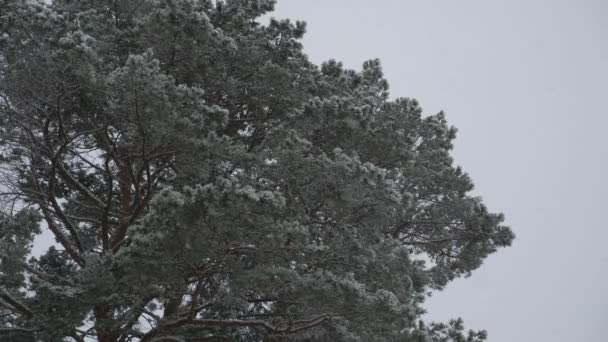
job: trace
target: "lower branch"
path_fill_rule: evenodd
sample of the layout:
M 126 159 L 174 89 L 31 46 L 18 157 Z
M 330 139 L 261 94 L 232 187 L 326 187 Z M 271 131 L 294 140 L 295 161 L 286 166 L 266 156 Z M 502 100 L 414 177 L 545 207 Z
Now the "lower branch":
M 262 328 L 272 334 L 293 334 L 305 330 L 313 328 L 329 320 L 334 315 L 328 314 L 324 314 L 308 320 L 295 321 L 288 324 L 283 328 L 271 324 L 265 321 L 257 320 L 225 319 L 191 319 L 187 318 L 168 322 L 159 327 L 152 330 L 145 335 L 140 342 L 150 342 L 157 341 L 159 335 L 164 331 L 186 326 L 201 326 L 242 327 L 255 327 Z
M 28 319 L 33 317 L 34 315 L 32 311 L 26 306 L 16 299 L 9 293 L 5 290 L 1 288 L 0 289 L 0 298 L 2 299 L 6 302 L 16 310 L 28 318 Z

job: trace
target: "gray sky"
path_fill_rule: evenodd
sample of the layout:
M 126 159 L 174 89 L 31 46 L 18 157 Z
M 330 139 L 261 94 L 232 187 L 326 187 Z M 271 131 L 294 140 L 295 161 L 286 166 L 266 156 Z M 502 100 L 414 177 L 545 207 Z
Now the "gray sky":
M 514 246 L 491 256 L 471 278 L 458 280 L 428 301 L 429 319 L 440 320 L 461 316 L 470 328 L 487 328 L 492 342 L 563 341 L 604 342 L 608 320 L 608 231 L 605 216 L 608 203 L 608 148 L 604 135 L 608 125 L 605 102 L 608 98 L 608 2 L 601 0 L 511 0 L 507 1 L 469 0 L 279 0 L 275 17 L 308 21 L 308 33 L 304 39 L 305 49 L 315 63 L 334 58 L 356 69 L 367 59 L 380 57 L 393 96 L 417 97 L 428 114 L 445 109 L 449 121 L 460 130 L 454 154 L 457 162 L 469 172 L 489 208 L 504 212 L 517 237 Z

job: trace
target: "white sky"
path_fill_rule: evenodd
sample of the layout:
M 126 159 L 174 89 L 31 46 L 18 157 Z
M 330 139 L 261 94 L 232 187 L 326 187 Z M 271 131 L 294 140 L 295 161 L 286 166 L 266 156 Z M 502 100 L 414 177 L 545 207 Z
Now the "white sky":
M 428 301 L 429 319 L 441 320 L 462 316 L 469 328 L 488 329 L 491 342 L 574 341 L 603 342 L 608 321 L 608 232 L 605 215 L 608 210 L 608 156 L 605 132 L 608 122 L 605 102 L 608 98 L 608 2 L 600 0 L 475 0 L 279 0 L 275 17 L 308 21 L 308 33 L 304 39 L 305 49 L 315 63 L 334 58 L 356 69 L 365 59 L 380 57 L 393 95 L 417 98 L 428 113 L 446 110 L 449 122 L 460 129 L 455 152 L 456 161 L 469 172 L 489 208 L 504 212 L 517 237 L 514 246 L 490 257 L 471 278 L 458 280 Z

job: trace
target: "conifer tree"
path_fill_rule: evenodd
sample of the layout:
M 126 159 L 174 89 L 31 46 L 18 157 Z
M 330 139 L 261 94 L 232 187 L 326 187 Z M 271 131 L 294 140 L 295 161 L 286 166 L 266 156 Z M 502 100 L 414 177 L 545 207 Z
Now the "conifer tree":
M 334 60 L 315 66 L 301 49 L 305 23 L 273 19 L 261 25 L 259 17 L 273 10 L 274 0 L 0 0 L 0 205 L 0 341 L 150 342 L 155 341 L 483 341 L 485 332 L 465 332 L 461 319 L 445 324 L 427 324 L 421 321 L 423 299 L 457 277 L 467 276 L 498 248 L 510 245 L 513 235 L 500 214 L 489 212 L 479 198 L 470 195 L 473 185 L 467 174 L 454 165 L 450 153 L 456 130 L 447 124 L 444 114 L 424 115 L 416 100 L 405 98 L 391 99 L 378 59 L 365 62 L 361 70 L 349 70 Z M 40 233 L 52 234 L 56 243 L 38 258 L 29 256 L 33 240 Z

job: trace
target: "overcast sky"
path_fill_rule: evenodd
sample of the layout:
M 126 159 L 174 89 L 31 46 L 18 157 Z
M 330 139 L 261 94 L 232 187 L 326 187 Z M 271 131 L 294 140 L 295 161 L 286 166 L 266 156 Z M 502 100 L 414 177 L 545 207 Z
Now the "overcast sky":
M 608 323 L 608 233 L 606 216 L 608 212 L 608 157 L 606 140 L 608 85 L 608 2 L 604 0 L 476 0 L 304 0 L 279 0 L 274 17 L 300 19 L 308 22 L 308 33 L 304 39 L 305 49 L 314 62 L 335 58 L 351 68 L 359 68 L 365 59 L 381 58 L 393 97 L 412 97 L 419 100 L 428 114 L 445 109 L 449 121 L 460 130 L 453 156 L 473 177 L 477 194 L 481 195 L 490 209 L 504 212 L 517 237 L 514 246 L 491 256 L 470 278 L 458 280 L 428 301 L 429 319 L 440 320 L 461 316 L 470 328 L 488 329 L 491 342 L 574 341 L 605 342 Z

